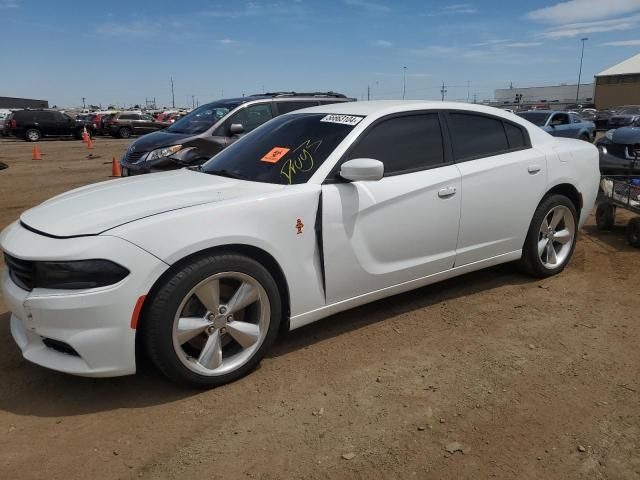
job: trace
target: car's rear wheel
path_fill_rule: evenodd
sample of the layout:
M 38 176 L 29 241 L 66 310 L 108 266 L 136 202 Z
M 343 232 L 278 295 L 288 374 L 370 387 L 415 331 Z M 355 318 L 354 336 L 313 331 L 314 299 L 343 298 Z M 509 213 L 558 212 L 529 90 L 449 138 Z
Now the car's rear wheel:
M 545 198 L 538 207 L 532 219 L 523 250 L 521 265 L 528 273 L 540 277 L 548 277 L 561 272 L 569 261 L 574 251 L 577 234 L 578 215 L 575 206 L 566 196 L 554 194 Z
M 151 298 L 143 320 L 142 333 L 149 355 L 156 366 L 168 377 L 176 382 L 198 388 L 210 388 L 224 384 L 244 376 L 256 367 L 277 336 L 281 314 L 281 302 L 276 283 L 268 271 L 253 259 L 233 253 L 224 253 L 195 259 L 177 270 L 161 284 Z
M 584 133 L 580 135 L 579 139 L 583 140 L 584 141 L 591 142 L 589 135 L 585 133 Z
M 128 127 L 121 127 L 118 131 L 118 136 L 123 139 L 130 138 L 132 134 L 132 130 Z
M 629 245 L 636 248 L 640 248 L 640 218 L 637 217 L 630 220 L 627 226 L 627 230 L 626 234 Z
M 42 134 L 39 129 L 32 128 L 28 129 L 25 133 L 25 140 L 30 142 L 34 142 L 38 141 L 42 138 Z
M 615 217 L 616 211 L 615 206 L 608 202 L 604 201 L 597 205 L 596 212 L 596 225 L 598 229 L 603 230 L 611 230 L 615 223 Z

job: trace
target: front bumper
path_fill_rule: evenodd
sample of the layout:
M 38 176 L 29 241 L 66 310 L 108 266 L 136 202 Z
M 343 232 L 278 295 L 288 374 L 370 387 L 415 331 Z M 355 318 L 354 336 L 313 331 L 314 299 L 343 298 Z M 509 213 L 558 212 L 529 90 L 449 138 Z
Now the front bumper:
M 1 283 L 3 296 L 11 314 L 11 333 L 26 359 L 45 367 L 71 374 L 96 377 L 125 375 L 136 373 L 135 342 L 136 331 L 131 324 L 132 314 L 139 297 L 147 294 L 154 282 L 169 267 L 164 262 L 129 242 L 113 236 L 97 236 L 61 239 L 50 238 L 27 230 L 17 222 L 6 228 L 0 237 L 0 247 L 10 255 L 27 260 L 66 260 L 94 258 L 106 258 L 127 267 L 131 273 L 124 279 L 113 285 L 93 289 L 69 290 L 36 289 L 29 291 L 19 288 L 11 279 L 6 269 L 2 274 Z M 68 345 L 76 354 L 63 353 L 59 349 L 51 347 L 49 340 Z
M 164 157 L 150 162 L 146 160 L 148 153 L 146 153 L 140 160 L 136 160 L 136 163 L 128 161 L 126 157 L 122 159 L 120 163 L 122 176 L 131 176 L 159 172 L 174 170 L 184 168 L 184 166 L 172 160 L 168 157 Z
M 605 153 L 599 149 L 599 166 L 601 174 L 606 175 L 640 175 L 640 161 L 636 162 L 626 158 L 621 158 L 608 153 Z

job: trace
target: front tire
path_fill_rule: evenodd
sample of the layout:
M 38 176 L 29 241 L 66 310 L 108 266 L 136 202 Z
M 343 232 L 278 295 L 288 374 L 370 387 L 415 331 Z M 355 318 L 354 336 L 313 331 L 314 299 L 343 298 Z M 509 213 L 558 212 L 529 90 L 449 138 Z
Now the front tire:
M 574 251 L 577 235 L 578 216 L 575 206 L 566 196 L 554 194 L 544 198 L 536 210 L 530 225 L 527 235 L 520 264 L 527 273 L 542 278 L 558 274 L 563 270 L 569 261 Z
M 146 308 L 141 331 L 143 342 L 152 361 L 167 377 L 177 383 L 197 388 L 212 388 L 238 379 L 255 369 L 277 337 L 282 313 L 281 300 L 276 282 L 266 268 L 251 258 L 233 253 L 221 253 L 210 256 L 197 257 L 180 267 L 163 281 L 152 295 Z

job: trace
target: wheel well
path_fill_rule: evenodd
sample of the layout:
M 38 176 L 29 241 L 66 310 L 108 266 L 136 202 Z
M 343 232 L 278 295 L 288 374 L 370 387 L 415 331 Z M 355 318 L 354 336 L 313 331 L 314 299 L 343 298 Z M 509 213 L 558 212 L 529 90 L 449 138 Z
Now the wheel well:
M 573 203 L 577 213 L 579 218 L 580 217 L 582 206 L 582 197 L 576 188 L 572 185 L 567 183 L 563 183 L 555 186 L 549 190 L 545 196 L 546 197 L 553 194 L 558 194 L 566 196 Z
M 290 305 L 290 298 L 288 286 L 285 275 L 277 261 L 267 252 L 257 247 L 241 244 L 229 244 L 215 247 L 199 251 L 181 259 L 173 265 L 158 278 L 148 293 L 147 297 L 151 297 L 162 282 L 178 268 L 182 265 L 189 262 L 196 256 L 211 255 L 222 252 L 242 254 L 256 261 L 266 268 L 273 277 L 276 282 L 282 302 L 283 317 L 280 328 L 282 334 L 289 330 Z M 145 307 L 140 318 L 144 318 Z

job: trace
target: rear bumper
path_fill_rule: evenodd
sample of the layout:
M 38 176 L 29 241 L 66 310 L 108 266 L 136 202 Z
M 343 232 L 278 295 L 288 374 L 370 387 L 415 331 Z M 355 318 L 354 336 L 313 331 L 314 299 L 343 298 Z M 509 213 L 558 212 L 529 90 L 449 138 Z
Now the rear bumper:
M 135 351 L 136 330 L 131 326 L 132 315 L 138 298 L 147 294 L 154 282 L 168 266 L 157 258 L 127 241 L 115 237 L 101 236 L 64 239 L 54 239 L 31 232 L 16 224 L 12 224 L 2 234 L 0 241 L 3 250 L 9 254 L 27 260 L 65 260 L 93 258 L 107 258 L 126 267 L 131 272 L 126 278 L 113 285 L 93 289 L 69 290 L 35 289 L 31 291 L 23 290 L 15 284 L 6 270 L 2 273 L 1 282 L 3 296 L 11 314 L 11 333 L 26 359 L 41 366 L 76 375 L 98 377 L 126 375 L 136 373 Z M 58 345 L 68 346 L 72 354 L 62 352 Z

